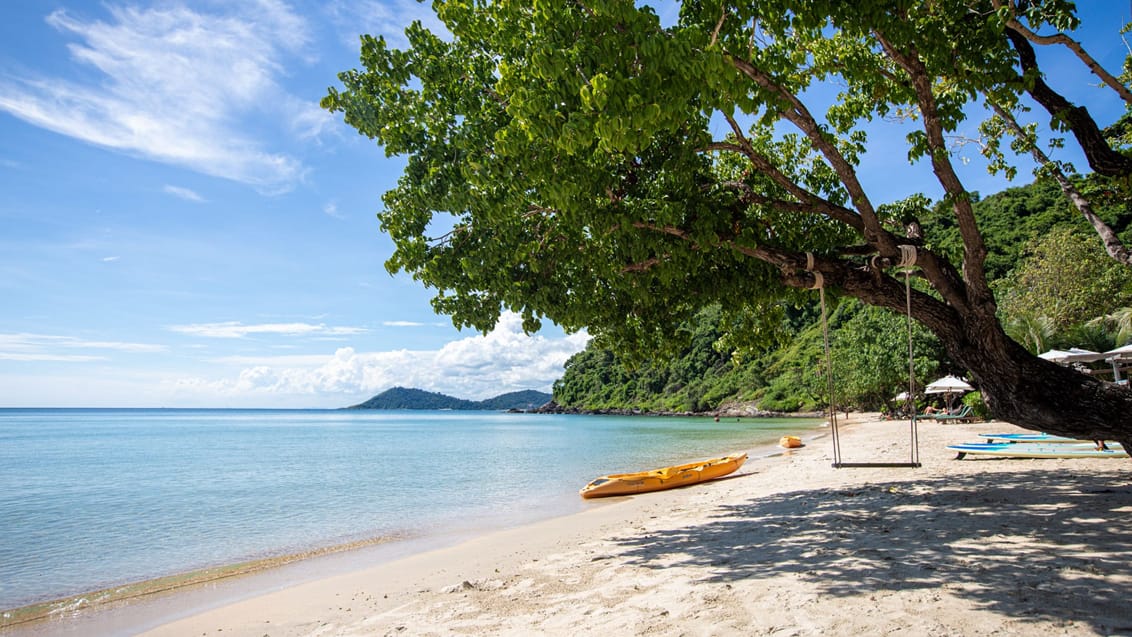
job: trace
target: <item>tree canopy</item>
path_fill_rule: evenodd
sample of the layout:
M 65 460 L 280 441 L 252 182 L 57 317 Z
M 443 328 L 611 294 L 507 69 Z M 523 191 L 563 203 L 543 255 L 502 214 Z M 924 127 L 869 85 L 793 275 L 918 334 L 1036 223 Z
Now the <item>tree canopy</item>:
M 1039 152 L 1037 126 L 1070 132 L 1096 174 L 1119 193 L 1132 175 L 1132 160 L 1083 108 L 1066 100 L 1039 65 L 1032 44 L 1066 46 L 1129 104 L 1123 79 L 1100 73 L 1080 45 L 1066 35 L 1078 22 L 1066 0 L 792 1 L 729 2 L 686 0 L 677 24 L 663 27 L 654 11 L 628 0 L 522 1 L 437 0 L 433 7 L 451 34 L 442 38 L 415 24 L 407 28 L 408 49 L 392 49 L 382 38 L 362 37 L 362 70 L 345 71 L 322 103 L 408 164 L 396 188 L 385 195 L 380 222 L 397 247 L 386 267 L 407 272 L 437 291 L 433 306 L 462 326 L 490 329 L 504 307 L 521 313 L 531 331 L 546 317 L 568 329 L 586 328 L 606 343 L 647 348 L 669 336 L 704 307 L 718 305 L 735 338 L 781 322 L 785 308 L 820 286 L 875 306 L 904 309 L 904 287 L 893 267 L 913 264 L 924 283 L 913 292 L 911 315 L 938 337 L 952 360 L 970 370 L 996 416 L 1030 427 L 1098 438 L 1132 439 L 1132 392 L 1042 361 L 1005 335 L 986 273 L 988 250 L 948 139 L 981 103 L 989 109 L 985 150 L 995 170 L 1013 170 L 1016 154 L 1033 155 L 1092 224 L 1114 260 L 1122 257 L 1119 233 L 1093 214 L 1087 192 L 1070 170 Z M 921 194 L 902 201 L 877 201 L 863 184 L 870 121 L 897 117 L 914 123 L 907 136 L 907 159 L 932 174 L 960 240 L 953 254 L 924 239 L 931 202 Z M 1048 112 L 1047 122 L 1020 123 L 1033 105 Z
M 774 412 L 815 411 L 828 404 L 818 300 L 813 298 L 810 304 L 797 309 L 781 327 L 788 337 L 783 344 L 756 351 L 736 349 L 716 308 L 707 308 L 678 333 L 673 352 L 634 362 L 593 344 L 569 360 L 554 390 L 556 402 L 567 409 L 660 412 L 749 410 L 753 408 Z M 1124 266 L 1105 255 L 1102 246 L 1087 236 L 1088 222 L 1067 213 L 1068 202 L 1051 180 L 1040 180 L 980 199 L 974 208 L 995 266 L 988 268 L 1008 333 L 1035 354 L 1048 350 L 1080 347 L 1101 352 L 1132 342 L 1131 308 L 1132 277 L 1122 276 Z M 898 410 L 894 397 L 909 387 L 907 328 L 904 315 L 845 300 L 828 313 L 836 403 L 841 409 Z M 912 324 L 912 384 L 921 391 L 928 382 L 946 373 L 965 374 L 949 361 L 936 338 L 916 323 Z M 955 227 L 935 226 L 933 242 L 947 247 L 960 242 Z M 1102 361 L 1093 366 L 1107 374 L 1110 364 Z

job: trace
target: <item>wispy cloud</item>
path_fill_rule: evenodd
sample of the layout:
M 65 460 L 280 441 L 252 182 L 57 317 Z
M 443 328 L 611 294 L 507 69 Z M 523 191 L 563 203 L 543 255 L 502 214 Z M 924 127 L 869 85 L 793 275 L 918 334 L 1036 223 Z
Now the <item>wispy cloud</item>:
M 323 213 L 331 217 L 338 219 L 344 219 L 344 216 L 338 211 L 337 203 L 332 201 L 333 202 L 327 202 L 323 207 Z
M 466 398 L 480 399 L 515 390 L 532 388 L 548 390 L 561 375 L 567 358 L 585 348 L 589 336 L 580 334 L 559 338 L 526 335 L 522 331 L 520 316 L 509 314 L 503 317 L 495 330 L 485 336 L 477 335 L 452 342 L 437 350 L 420 351 L 404 350 L 364 353 L 348 347 L 338 349 L 333 356 L 235 359 L 252 363 L 233 378 L 214 380 L 195 378 L 176 382 L 178 391 L 193 394 L 210 394 L 247 400 L 250 404 L 280 397 L 310 396 L 339 401 L 356 396 L 373 394 L 397 385 L 410 386 Z
M 53 354 L 46 352 L 10 352 L 0 351 L 0 360 L 6 360 L 22 362 L 90 362 L 107 360 L 106 356 Z
M 255 356 L 239 355 L 225 356 L 209 359 L 211 363 L 226 365 L 242 366 L 311 367 L 322 365 L 328 362 L 334 356 L 329 354 L 300 355 L 269 355 Z
M 392 320 L 390 321 L 384 321 L 381 325 L 388 327 L 429 327 L 444 326 L 444 323 L 431 323 L 397 320 Z
M 334 129 L 338 122 L 334 114 L 321 108 L 317 102 L 288 97 L 284 106 L 288 116 L 286 123 L 288 130 L 300 140 L 309 141 L 319 138 L 326 132 Z
M 81 354 L 69 353 L 75 350 L 105 350 L 132 353 L 157 353 L 167 351 L 164 345 L 111 341 L 92 341 L 68 336 L 27 333 L 0 333 L 0 360 L 25 361 L 84 362 L 106 360 L 108 356 L 97 354 Z
M 200 203 L 206 202 L 204 198 L 196 192 L 188 188 L 181 187 L 170 185 L 166 185 L 163 189 L 166 193 L 171 195 L 188 201 Z
M 210 5 L 227 8 L 230 13 L 207 13 L 178 4 L 163 4 L 150 9 L 109 4 L 106 21 L 78 17 L 60 9 L 47 16 L 48 24 L 77 40 L 67 46 L 72 59 L 83 69 L 96 71 L 82 79 L 28 76 L 0 83 L 0 109 L 32 124 L 100 146 L 250 184 L 267 193 L 288 190 L 306 170 L 296 157 L 269 149 L 266 142 L 247 133 L 247 117 L 277 121 L 281 127 L 316 129 L 315 106 L 287 94 L 278 81 L 289 58 L 299 57 L 311 41 L 305 21 L 279 0 Z
M 298 322 L 286 323 L 267 323 L 247 325 L 237 321 L 208 323 L 169 326 L 169 330 L 184 334 L 213 338 L 243 338 L 251 335 L 326 336 L 346 336 L 366 333 L 367 329 L 358 327 L 334 326 Z
M 101 261 L 105 263 L 110 263 L 119 261 L 121 257 L 116 255 L 112 256 L 107 256 L 102 258 Z
M 423 3 L 416 0 L 335 0 L 326 5 L 325 9 L 332 22 L 338 30 L 344 43 L 353 50 L 359 46 L 359 35 L 366 34 L 375 36 L 384 36 L 393 47 L 403 48 L 409 45 L 404 35 L 405 28 L 415 21 L 419 21 L 432 32 L 442 37 L 448 37 L 448 32 L 429 4 Z

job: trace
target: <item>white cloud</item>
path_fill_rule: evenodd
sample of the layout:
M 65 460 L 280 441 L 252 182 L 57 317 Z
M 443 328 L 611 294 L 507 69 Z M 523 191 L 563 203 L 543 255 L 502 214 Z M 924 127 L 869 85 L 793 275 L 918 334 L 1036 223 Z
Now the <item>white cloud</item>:
M 0 360 L 7 360 L 25 362 L 89 362 L 106 360 L 105 356 L 52 354 L 43 352 L 24 353 L 0 351 Z
M 271 334 L 297 336 L 306 335 L 331 336 L 343 336 L 354 335 L 366 332 L 366 328 L 340 326 L 328 327 L 324 324 L 299 323 L 270 323 L 246 325 L 237 321 L 168 326 L 169 330 L 184 334 L 214 338 L 241 338 L 255 334 Z
M 318 103 L 294 98 L 288 98 L 286 105 L 289 116 L 287 123 L 289 130 L 299 139 L 305 141 L 316 140 L 329 131 L 337 124 L 338 120 L 334 114 L 322 108 Z
M 165 185 L 163 189 L 166 193 L 188 201 L 200 203 L 205 202 L 204 198 L 196 192 L 187 188 L 169 185 Z
M 299 160 L 285 153 L 268 150 L 265 143 L 248 133 L 247 118 L 254 117 L 257 123 L 273 117 L 283 126 L 304 128 L 308 134 L 321 128 L 311 113 L 315 106 L 287 94 L 278 83 L 288 57 L 299 55 L 310 42 L 305 22 L 281 2 L 263 0 L 255 3 L 216 4 L 231 13 L 205 13 L 174 3 L 148 9 L 110 5 L 107 21 L 82 18 L 57 9 L 46 20 L 59 31 L 78 39 L 67 46 L 72 58 L 82 68 L 95 70 L 97 75 L 80 80 L 55 77 L 28 77 L 0 83 L 0 109 L 32 124 L 93 144 L 249 184 L 269 193 L 288 190 L 306 171 Z
M 359 35 L 365 34 L 384 37 L 394 48 L 405 48 L 408 44 L 403 32 L 412 22 L 419 21 L 432 32 L 443 38 L 450 38 L 449 32 L 428 4 L 414 0 L 336 0 L 326 5 L 326 10 L 341 35 L 344 43 L 352 50 L 359 48 Z
M 348 336 L 366 333 L 368 331 L 366 328 L 356 327 L 338 326 L 340 327 L 333 327 L 327 328 L 321 332 L 323 335 L 334 336 Z
M 344 219 L 344 217 L 338 210 L 337 203 L 332 201 L 324 204 L 323 209 L 324 214 L 333 217 L 337 219 Z
M 102 262 L 109 263 L 115 262 L 120 260 L 120 256 L 114 255 L 116 256 L 111 256 L 103 257 L 101 260 Z
M 485 336 L 478 335 L 454 341 L 435 351 L 404 350 L 364 353 L 348 347 L 338 349 L 331 357 L 291 357 L 246 359 L 252 365 L 240 371 L 236 377 L 222 380 L 182 379 L 175 384 L 181 393 L 212 393 L 230 400 L 238 397 L 245 400 L 259 397 L 260 404 L 298 395 L 331 401 L 338 406 L 357 396 L 369 396 L 394 386 L 406 386 L 444 393 L 462 398 L 481 399 L 520 389 L 549 390 L 554 381 L 561 377 L 566 359 L 586 346 L 588 335 L 579 334 L 558 338 L 524 335 L 519 316 L 507 313 L 493 332 Z
M 157 353 L 167 351 L 164 345 L 110 341 L 90 341 L 67 336 L 26 333 L 0 333 L 0 360 L 23 361 L 86 362 L 108 359 L 105 355 L 75 354 L 69 352 L 76 349 L 91 350 L 106 350 L 131 353 Z

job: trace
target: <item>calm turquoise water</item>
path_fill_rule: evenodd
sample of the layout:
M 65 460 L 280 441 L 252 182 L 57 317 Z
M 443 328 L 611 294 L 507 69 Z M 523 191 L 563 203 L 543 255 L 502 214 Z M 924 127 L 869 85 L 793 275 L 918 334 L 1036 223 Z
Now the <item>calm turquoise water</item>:
M 596 475 L 654 467 L 771 445 L 784 432 L 799 434 L 817 427 L 817 421 L 777 420 L 712 421 L 708 419 L 508 414 L 488 412 L 181 410 L 74 410 L 0 409 L 0 608 L 6 609 L 140 580 L 377 537 L 426 535 L 470 526 L 488 528 L 542 519 L 592 506 L 578 498 L 577 490 Z

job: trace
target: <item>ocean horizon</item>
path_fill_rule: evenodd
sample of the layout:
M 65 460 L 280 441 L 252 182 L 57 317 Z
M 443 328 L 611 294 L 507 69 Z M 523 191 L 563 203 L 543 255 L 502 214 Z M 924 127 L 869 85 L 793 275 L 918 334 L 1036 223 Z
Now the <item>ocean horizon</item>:
M 538 414 L 476 411 L 111 408 L 0 408 L 0 563 L 0 610 L 9 610 L 114 587 L 243 563 L 316 553 L 327 549 L 505 528 L 579 511 L 596 504 L 578 498 L 578 489 L 598 475 L 658 467 L 740 451 L 769 454 L 781 434 L 815 435 L 821 419 L 676 417 Z

